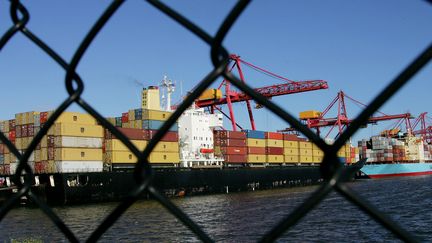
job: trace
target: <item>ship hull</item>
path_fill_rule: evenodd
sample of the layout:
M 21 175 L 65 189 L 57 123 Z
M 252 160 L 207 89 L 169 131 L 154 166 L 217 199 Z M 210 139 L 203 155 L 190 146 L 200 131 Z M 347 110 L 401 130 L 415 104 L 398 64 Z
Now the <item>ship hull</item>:
M 288 187 L 292 186 L 317 184 L 322 181 L 319 166 L 306 165 L 304 166 L 288 166 L 260 168 L 235 168 L 213 169 L 193 169 L 179 168 L 155 169 L 155 176 L 152 184 L 162 192 L 169 196 L 178 196 L 211 193 L 223 193 L 240 191 L 266 189 L 276 187 Z M 65 173 L 45 174 L 37 175 L 38 184 L 34 186 L 37 190 L 39 195 L 49 204 L 54 205 L 60 205 L 115 201 L 119 201 L 125 198 L 133 188 L 137 185 L 132 172 L 93 172 L 83 173 Z M 143 193 L 142 198 L 147 198 L 152 197 L 146 193 Z
M 360 170 L 365 176 L 369 178 L 376 179 L 390 177 L 412 176 L 431 175 L 432 173 L 432 163 L 392 163 L 390 164 L 365 164 Z

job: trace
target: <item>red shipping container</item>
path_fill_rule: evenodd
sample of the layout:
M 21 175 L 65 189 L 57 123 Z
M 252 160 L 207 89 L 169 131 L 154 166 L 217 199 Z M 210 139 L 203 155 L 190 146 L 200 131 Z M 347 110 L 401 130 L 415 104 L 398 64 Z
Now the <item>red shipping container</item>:
M 250 154 L 266 154 L 266 150 L 265 147 L 247 147 L 247 153 Z
M 128 112 L 124 112 L 126 113 L 122 113 L 122 115 L 121 119 L 122 123 L 127 123 L 129 120 L 128 116 L 129 116 Z
M 124 134 L 128 139 L 135 140 L 149 140 L 149 131 L 144 129 L 126 128 L 117 128 L 120 132 Z M 105 129 L 105 135 L 106 139 L 112 139 L 116 138 L 109 130 Z
M 247 153 L 246 147 L 221 147 L 221 150 L 222 154 L 231 155 L 246 155 Z
M 42 173 L 48 173 L 49 168 L 49 164 L 48 161 L 41 161 L 41 169 Z
M 15 129 L 16 124 L 15 119 L 11 119 L 13 120 L 9 120 L 9 125 L 10 131 L 12 130 L 16 130 Z
M 15 141 L 16 135 L 16 131 L 9 131 L 9 137 L 8 135 L 9 140 L 14 141 Z
M 279 140 L 283 140 L 283 135 L 282 133 L 270 132 L 265 132 L 265 139 L 272 139 Z
M 50 135 L 48 135 L 47 138 L 47 146 L 50 147 L 54 147 L 55 145 L 55 140 L 54 136 Z M 50 158 L 49 160 L 51 160 Z
M 0 154 L 4 154 L 5 150 L 5 146 L 6 147 L 4 144 L 0 143 Z
M 42 168 L 41 162 L 35 162 L 34 165 L 34 171 L 36 174 L 40 174 L 42 171 L 41 166 Z
M 41 112 L 40 115 L 40 124 L 45 123 L 48 119 L 48 112 Z
M 55 152 L 54 147 L 48 147 L 48 160 L 54 160 L 54 158 Z
M 284 148 L 278 147 L 266 147 L 266 154 L 277 155 L 283 155 L 284 153 Z
M 26 125 L 21 125 L 21 137 L 27 137 L 28 135 L 28 126 Z
M 241 131 L 235 131 L 219 130 L 215 130 L 214 133 L 214 137 L 220 138 L 231 139 L 246 139 L 246 133 Z
M 283 140 L 288 141 L 305 141 L 308 139 L 299 137 L 297 135 L 291 134 L 283 134 Z
M 18 138 L 22 137 L 22 129 L 20 125 L 19 125 L 15 127 L 16 131 L 15 132 L 15 137 Z
M 245 147 L 246 145 L 246 140 L 244 139 L 220 139 L 219 142 L 220 144 L 218 145 L 222 146 L 228 146 Z M 217 145 L 219 144 L 215 144 Z
M 246 163 L 247 161 L 247 155 L 225 155 L 224 158 L 226 163 Z
M 179 137 L 178 132 L 172 131 L 168 131 L 160 141 L 171 142 L 175 142 L 179 141 Z M 148 130 L 149 136 L 148 140 L 152 139 L 158 130 Z
M 4 174 L 8 174 L 6 175 L 10 174 L 10 165 L 4 165 Z

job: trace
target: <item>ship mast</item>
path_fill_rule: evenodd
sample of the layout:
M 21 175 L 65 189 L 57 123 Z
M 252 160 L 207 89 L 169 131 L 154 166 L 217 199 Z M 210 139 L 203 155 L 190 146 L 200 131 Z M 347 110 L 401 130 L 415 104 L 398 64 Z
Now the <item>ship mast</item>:
M 171 95 L 175 90 L 175 85 L 165 74 L 164 77 L 162 81 L 161 81 L 162 97 L 162 108 L 166 111 L 171 111 Z M 165 98 L 165 94 L 166 92 L 166 96 Z

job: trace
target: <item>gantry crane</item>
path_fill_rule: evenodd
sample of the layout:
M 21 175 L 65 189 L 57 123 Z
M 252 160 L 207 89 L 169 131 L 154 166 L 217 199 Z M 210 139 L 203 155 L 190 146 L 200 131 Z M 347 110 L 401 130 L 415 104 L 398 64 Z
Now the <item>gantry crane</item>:
M 300 114 L 300 118 L 304 123 L 307 127 L 316 129 L 318 135 L 320 135 L 320 128 L 325 127 L 331 127 L 325 137 L 327 138 L 334 128 L 338 126 L 338 132 L 337 136 L 339 136 L 343 131 L 353 120 L 348 117 L 347 112 L 345 100 L 346 98 L 352 101 L 361 106 L 366 107 L 366 105 L 348 96 L 342 91 L 340 91 L 327 108 L 322 112 L 309 112 L 310 116 Z M 407 130 L 411 130 L 410 120 L 412 117 L 410 113 L 406 113 L 393 115 L 388 115 L 378 111 L 377 113 L 381 114 L 381 116 L 374 116 L 369 118 L 365 125 L 370 124 L 375 124 L 380 121 L 399 119 L 406 122 Z M 325 117 L 331 109 L 337 102 L 337 117 L 325 118 Z M 282 132 L 288 132 L 293 130 L 292 128 L 288 128 L 284 130 L 279 130 Z
M 428 116 L 427 118 L 427 112 L 424 112 L 420 114 L 413 123 L 412 126 L 413 131 L 413 135 L 420 135 L 420 136 L 426 144 L 431 144 L 432 142 L 432 129 L 431 120 Z M 415 130 L 418 124 L 420 124 L 420 128 L 419 130 Z
M 208 107 L 211 113 L 215 113 L 215 110 L 221 111 L 231 122 L 233 131 L 236 131 L 237 126 L 241 128 L 236 122 L 232 104 L 238 102 L 246 102 L 252 131 L 256 129 L 250 102 L 252 98 L 245 93 L 232 90 L 231 83 L 227 80 L 223 80 L 217 89 L 206 91 L 207 93 L 200 96 L 200 98 L 196 100 L 195 105 L 198 107 Z M 243 64 L 267 75 L 274 78 L 285 81 L 284 83 L 255 88 L 254 90 L 269 99 L 276 96 L 298 93 L 322 89 L 327 89 L 328 85 L 326 81 L 322 80 L 297 81 L 293 81 L 268 71 L 243 60 L 237 55 L 233 54 L 229 56 L 233 64 L 228 71 L 232 71 L 236 67 L 241 81 L 245 82 L 244 75 L 241 64 Z M 220 106 L 226 104 L 228 107 L 229 115 L 222 112 Z M 225 94 L 222 94 L 221 89 L 223 85 L 225 88 Z M 258 103 L 256 108 L 261 108 Z

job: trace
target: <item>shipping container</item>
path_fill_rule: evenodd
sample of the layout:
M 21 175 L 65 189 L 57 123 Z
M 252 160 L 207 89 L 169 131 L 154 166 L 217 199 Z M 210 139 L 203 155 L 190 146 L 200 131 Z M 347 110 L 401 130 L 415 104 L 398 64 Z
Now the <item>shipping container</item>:
M 246 147 L 227 147 L 215 146 L 215 154 L 232 155 L 246 155 L 247 153 Z
M 164 121 L 156 120 L 143 120 L 142 124 L 142 128 L 144 129 L 153 130 L 159 130 L 162 126 L 164 123 Z M 169 131 L 173 131 L 178 132 L 178 123 L 174 123 L 170 128 Z
M 105 149 L 108 151 L 129 151 L 129 149 L 118 139 L 108 139 L 106 140 L 105 141 Z M 145 140 L 129 140 L 141 151 L 143 151 L 147 145 L 149 143 Z
M 55 155 L 54 160 L 57 161 L 61 161 L 59 160 L 66 161 L 102 161 L 102 149 L 84 148 L 57 148 L 53 151 L 55 151 Z
M 284 148 L 282 147 L 266 147 L 266 154 L 273 155 L 283 155 L 284 153 Z
M 285 148 L 297 148 L 298 150 L 299 146 L 299 142 L 297 141 L 290 141 L 284 140 L 284 142 L 283 143 Z
M 123 128 L 117 128 L 119 131 L 129 139 L 134 140 L 149 140 L 149 131 L 144 129 Z M 105 138 L 108 139 L 113 139 L 116 137 L 107 129 L 105 129 Z
M 97 125 L 97 123 L 96 119 L 89 114 L 80 113 L 76 112 L 66 112 L 68 111 L 64 112 L 56 119 L 55 123 L 71 123 L 78 124 L 93 125 Z
M 166 152 L 162 153 L 158 152 L 152 152 L 149 157 L 148 160 L 150 163 L 173 163 L 178 164 L 180 161 L 179 153 L 177 151 L 176 153 L 172 152 Z
M 132 152 L 126 151 L 107 151 L 106 153 L 105 151 L 104 162 L 109 163 L 135 163 L 137 162 L 137 158 L 136 157 Z
M 246 139 L 246 133 L 241 131 L 235 131 L 219 130 L 215 130 L 214 133 L 214 138 L 227 139 Z
M 299 148 L 302 149 L 312 149 L 312 142 L 306 141 L 299 141 Z
M 284 163 L 284 156 L 282 155 L 266 155 L 266 162 L 269 163 Z
M 264 154 L 249 154 L 247 157 L 247 162 L 250 163 L 265 163 L 266 161 L 266 155 Z
M 157 144 L 153 150 L 153 152 L 175 152 L 179 153 L 179 146 L 178 142 L 165 142 L 161 141 L 157 143 Z
M 64 136 L 85 137 L 89 137 L 102 138 L 103 136 L 103 130 L 102 126 L 96 125 L 81 124 L 61 123 L 57 123 L 53 126 L 54 128 L 54 134 L 52 135 L 59 136 Z
M 128 121 L 130 122 L 131 121 L 135 121 L 135 111 L 136 110 L 132 109 L 128 111 Z
M 55 147 L 64 147 L 95 148 L 101 148 L 103 139 L 102 138 L 88 137 L 80 137 L 60 136 L 56 136 L 54 139 L 54 143 Z
M 247 138 L 246 143 L 247 146 L 252 147 L 265 147 L 266 145 L 266 141 L 265 139 L 261 139 Z
M 246 163 L 247 161 L 247 155 L 225 155 L 224 158 L 225 163 Z
M 297 155 L 298 157 L 299 153 L 299 149 L 298 148 L 294 148 L 286 147 L 288 148 L 284 148 L 284 155 Z
M 172 112 L 163 111 L 157 110 L 153 110 L 143 109 L 142 112 L 142 119 L 145 120 L 150 120 L 165 121 L 171 116 Z M 149 128 L 152 129 L 154 128 Z
M 265 139 L 279 140 L 283 140 L 283 135 L 282 133 L 272 132 L 265 132 Z
M 248 147 L 250 146 L 246 147 L 247 149 L 247 153 L 250 154 L 260 154 L 258 155 L 264 154 L 265 156 L 266 151 L 265 147 Z
M 299 149 L 299 155 L 302 156 L 312 156 L 313 152 L 313 150 L 311 149 Z
M 299 157 L 299 155 L 285 155 L 284 158 L 284 162 L 287 163 L 298 163 L 300 162 Z
M 128 112 L 124 113 L 122 113 L 122 117 L 121 118 L 122 124 L 128 123 L 129 119 L 128 118 Z
M 268 147 L 278 147 L 283 148 L 284 142 L 283 140 L 271 139 L 265 139 L 266 145 Z
M 310 119 L 319 118 L 321 116 L 322 112 L 314 110 L 311 110 L 307 111 L 303 111 L 299 113 L 299 118 L 302 119 Z
M 219 146 L 230 146 L 241 147 L 246 146 L 246 140 L 244 139 L 227 139 L 215 138 L 214 143 L 214 145 Z
M 313 159 L 312 156 L 308 155 L 300 155 L 299 158 L 300 163 L 313 163 Z
M 94 161 L 83 161 L 79 160 L 77 161 L 55 161 L 56 169 L 55 169 L 57 173 L 61 173 L 80 172 L 99 172 L 103 171 L 103 162 L 98 160 Z M 74 183 L 74 181 L 68 181 L 68 183 Z M 70 184 L 69 186 L 74 186 Z
M 323 156 L 312 156 L 312 162 L 315 163 L 321 163 L 323 159 Z
M 205 89 L 198 98 L 198 100 L 206 100 L 221 99 L 222 97 L 222 91 L 219 89 Z
M 265 139 L 265 133 L 264 131 L 250 130 L 241 130 L 246 133 L 246 137 L 252 139 Z
M 179 136 L 178 132 L 168 131 L 162 138 L 160 141 L 173 142 L 178 142 L 179 140 Z M 153 138 L 156 134 L 158 130 L 148 130 L 149 138 L 148 138 L 149 140 Z
M 306 138 L 301 138 L 296 135 L 292 134 L 283 134 L 283 140 L 288 141 L 306 141 Z

